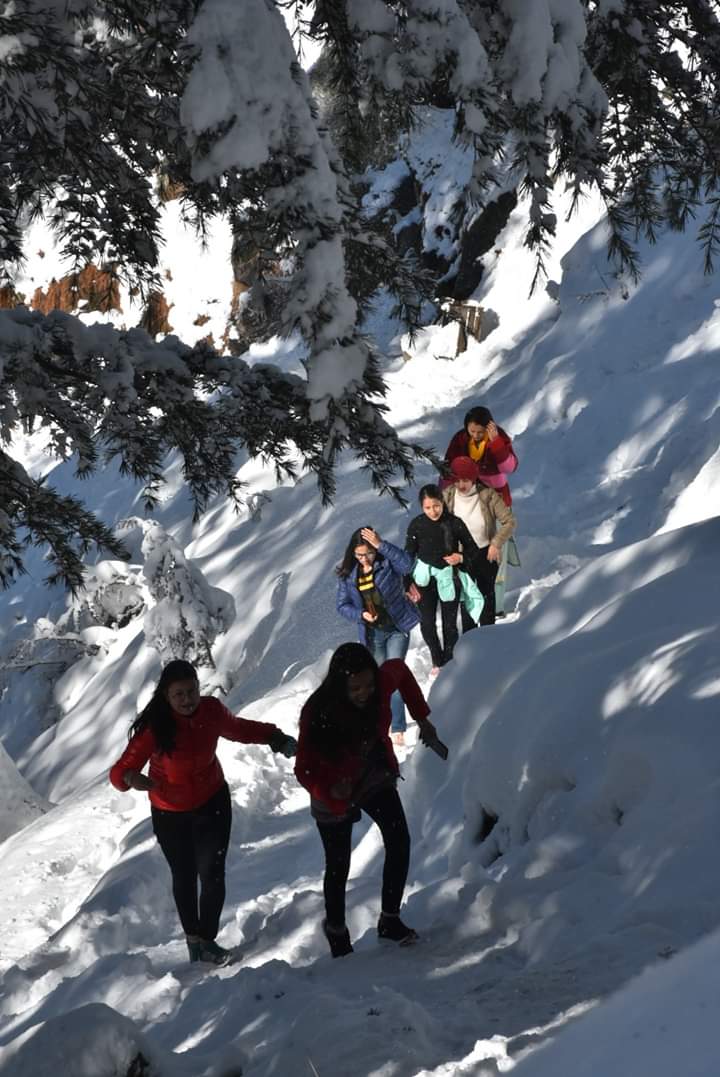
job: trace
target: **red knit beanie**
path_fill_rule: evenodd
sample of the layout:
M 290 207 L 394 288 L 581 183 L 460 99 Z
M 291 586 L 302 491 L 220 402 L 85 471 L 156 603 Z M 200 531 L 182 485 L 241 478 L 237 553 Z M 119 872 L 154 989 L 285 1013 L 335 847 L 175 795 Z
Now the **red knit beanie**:
M 450 469 L 453 475 L 456 479 L 477 481 L 479 473 L 477 463 L 467 456 L 458 456 L 451 461 L 450 465 Z

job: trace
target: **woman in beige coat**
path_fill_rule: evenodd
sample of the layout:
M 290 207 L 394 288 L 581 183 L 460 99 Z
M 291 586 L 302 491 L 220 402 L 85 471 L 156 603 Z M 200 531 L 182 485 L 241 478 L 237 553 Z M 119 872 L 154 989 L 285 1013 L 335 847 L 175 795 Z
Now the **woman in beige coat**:
M 451 463 L 452 483 L 442 492 L 449 511 L 463 520 L 480 551 L 480 558 L 476 559 L 473 577 L 484 598 L 484 606 L 479 622 L 481 626 L 495 623 L 495 582 L 504 544 L 511 536 L 516 526 L 516 522 L 513 512 L 496 490 L 479 482 L 477 464 L 470 457 L 458 456 Z M 463 606 L 461 612 L 463 633 L 468 631 L 476 626 Z

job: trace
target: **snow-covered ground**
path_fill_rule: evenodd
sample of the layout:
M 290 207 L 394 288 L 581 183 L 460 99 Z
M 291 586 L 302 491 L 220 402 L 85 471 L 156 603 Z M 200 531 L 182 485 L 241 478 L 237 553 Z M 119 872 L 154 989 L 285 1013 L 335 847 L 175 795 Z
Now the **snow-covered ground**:
M 579 217 L 561 224 L 552 275 L 559 297 L 527 293 L 533 268 L 523 247 L 521 214 L 513 214 L 477 298 L 500 317 L 499 329 L 452 362 L 456 328 L 430 327 L 416 339 L 408 362 L 386 322 L 390 418 L 401 433 L 442 450 L 470 404 L 483 402 L 515 439 L 521 467 L 512 479 L 523 568 L 510 571 L 512 614 L 505 623 L 466 636 L 429 693 L 434 719 L 451 752 L 447 764 L 420 748 L 406 752 L 401 790 L 414 840 L 406 909 L 423 940 L 405 952 L 381 945 L 375 937 L 381 858 L 376 832 L 358 824 L 348 903 L 355 955 L 332 962 L 319 928 L 322 909 L 320 842 L 290 764 L 259 747 L 223 745 L 222 760 L 233 792 L 234 826 L 221 942 L 242 947 L 238 964 L 209 972 L 188 964 L 170 893 L 167 868 L 152 838 L 145 795 L 116 793 L 105 776 L 160 668 L 137 615 L 123 627 L 90 627 L 62 593 L 41 588 L 42 556 L 31 555 L 28 575 L 3 596 L 0 647 L 5 657 L 32 635 L 44 646 L 59 624 L 81 654 L 49 680 L 19 661 L 4 681 L 0 732 L 10 757 L 0 754 L 0 788 L 14 799 L 1 809 L 2 900 L 0 1074 L 16 1077 L 122 1077 L 139 1050 L 166 1077 L 423 1077 L 484 1077 L 513 1070 L 523 1077 L 716 1075 L 720 872 L 719 617 L 720 283 L 703 274 L 693 236 L 668 235 L 645 253 L 645 274 L 637 288 L 613 277 L 606 264 L 599 207 L 588 203 Z M 353 634 L 334 611 L 334 567 L 352 530 L 367 523 L 399 543 L 412 513 L 376 497 L 352 462 L 341 467 L 336 505 L 321 509 L 312 478 L 281 487 L 259 461 L 240 461 L 252 504 L 239 516 L 219 501 L 193 526 L 176 468 L 156 517 L 212 585 L 232 595 L 237 617 L 213 652 L 231 709 L 295 731 L 300 705 L 324 673 L 330 651 Z M 138 491 L 110 470 L 83 483 L 82 494 L 110 520 L 139 515 Z M 408 662 L 429 691 L 429 661 L 417 635 Z M 61 465 L 49 477 L 61 489 L 73 488 L 72 469 Z M 277 343 L 282 363 L 297 361 L 291 349 Z M 132 559 L 139 580 L 143 563 L 136 541 Z

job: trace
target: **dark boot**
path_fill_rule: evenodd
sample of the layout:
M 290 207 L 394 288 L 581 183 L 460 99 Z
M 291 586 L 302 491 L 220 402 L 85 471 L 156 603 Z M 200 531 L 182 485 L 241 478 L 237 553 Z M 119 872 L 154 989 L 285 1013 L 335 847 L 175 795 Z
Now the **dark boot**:
M 325 918 L 322 923 L 322 928 L 330 947 L 333 958 L 341 957 L 354 952 L 347 927 L 343 925 L 337 928 L 329 925 Z
M 377 929 L 379 938 L 396 942 L 400 945 L 409 945 L 416 941 L 419 937 L 415 930 L 405 925 L 398 914 L 389 914 L 382 912 L 379 918 Z
M 213 940 L 205 940 L 198 936 L 188 935 L 186 937 L 190 962 L 203 962 L 218 965 L 223 965 L 229 963 L 233 956 L 231 951 L 220 946 Z

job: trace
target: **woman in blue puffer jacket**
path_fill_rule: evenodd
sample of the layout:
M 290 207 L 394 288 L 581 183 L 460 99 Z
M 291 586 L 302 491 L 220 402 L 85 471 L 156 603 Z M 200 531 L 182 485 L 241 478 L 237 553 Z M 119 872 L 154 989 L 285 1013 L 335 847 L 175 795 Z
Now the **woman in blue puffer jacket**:
M 358 640 L 368 648 L 379 665 L 391 658 L 404 659 L 408 651 L 410 631 L 420 621 L 414 605 L 407 595 L 403 577 L 411 575 L 415 559 L 404 550 L 384 540 L 370 527 L 363 527 L 354 532 L 346 549 L 343 560 L 336 570 L 338 577 L 336 608 L 341 615 L 358 625 Z M 392 725 L 391 734 L 395 744 L 403 744 L 406 721 L 404 702 L 396 691 L 391 698 Z

